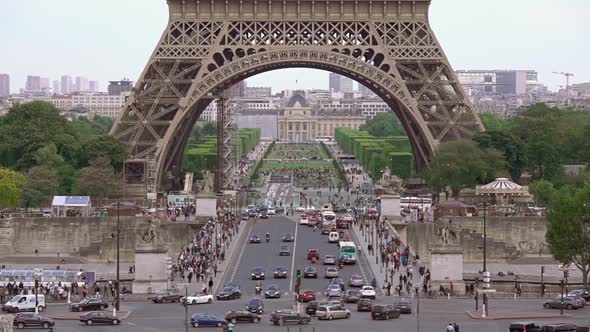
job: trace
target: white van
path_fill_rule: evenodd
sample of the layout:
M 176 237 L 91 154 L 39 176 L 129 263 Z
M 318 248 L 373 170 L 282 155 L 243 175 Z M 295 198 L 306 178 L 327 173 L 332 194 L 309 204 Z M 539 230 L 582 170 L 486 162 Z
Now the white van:
M 4 304 L 3 310 L 14 313 L 24 311 L 35 311 L 35 294 L 31 295 L 17 295 Z M 46 307 L 45 299 L 43 294 L 37 294 L 38 312 L 42 312 Z
M 337 232 L 330 232 L 328 236 L 329 243 L 335 243 L 339 242 L 339 233 Z

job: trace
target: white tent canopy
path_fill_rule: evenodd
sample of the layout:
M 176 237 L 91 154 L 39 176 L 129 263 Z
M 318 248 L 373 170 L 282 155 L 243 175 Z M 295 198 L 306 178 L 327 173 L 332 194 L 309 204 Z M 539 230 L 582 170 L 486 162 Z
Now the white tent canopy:
M 67 210 L 74 210 L 80 213 L 82 217 L 87 217 L 90 215 L 91 205 L 91 201 L 89 196 L 54 196 L 52 204 L 52 216 L 59 217 L 67 217 Z

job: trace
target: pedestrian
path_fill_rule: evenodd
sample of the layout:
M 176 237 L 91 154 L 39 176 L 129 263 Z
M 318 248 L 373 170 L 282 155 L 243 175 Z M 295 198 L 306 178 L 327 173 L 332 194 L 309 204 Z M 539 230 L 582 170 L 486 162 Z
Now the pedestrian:
M 388 282 L 387 285 L 387 296 L 391 296 L 391 289 L 392 287 L 391 282 Z
M 446 329 L 446 332 L 456 332 L 455 328 L 453 323 L 449 323 Z
M 214 277 L 216 277 L 217 273 L 217 265 L 215 262 L 213 266 L 214 273 Z
M 213 286 L 213 279 L 214 278 L 210 277 L 208 284 L 210 290 L 212 290 Z
M 188 282 L 188 283 L 192 283 L 191 282 L 193 276 L 193 272 L 191 270 L 187 276 Z

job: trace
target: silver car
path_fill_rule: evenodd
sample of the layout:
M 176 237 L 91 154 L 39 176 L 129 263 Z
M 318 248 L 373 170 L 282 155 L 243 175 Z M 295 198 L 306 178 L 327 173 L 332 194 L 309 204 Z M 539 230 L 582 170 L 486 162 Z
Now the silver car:
M 336 257 L 332 255 L 325 255 L 323 259 L 323 264 L 326 265 L 335 265 L 336 263 Z
M 361 275 L 357 274 L 355 274 L 351 276 L 349 280 L 349 286 L 352 287 L 362 287 L 365 283 L 364 284 L 364 279 Z
M 335 267 L 327 267 L 325 271 L 325 277 L 328 278 L 337 278 L 339 275 L 338 269 Z
M 350 311 L 341 305 L 333 305 L 331 306 L 319 306 L 316 312 L 316 317 L 319 319 L 328 319 L 326 320 L 341 319 L 343 318 L 348 319 L 350 316 Z
M 342 291 L 339 285 L 335 284 L 329 284 L 326 290 L 326 296 L 333 296 L 331 295 L 340 296 L 342 293 Z

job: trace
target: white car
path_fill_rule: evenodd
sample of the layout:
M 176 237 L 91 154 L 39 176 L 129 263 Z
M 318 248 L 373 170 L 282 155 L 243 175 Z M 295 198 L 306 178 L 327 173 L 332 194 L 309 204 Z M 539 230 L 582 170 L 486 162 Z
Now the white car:
M 360 291 L 361 297 L 366 298 L 370 298 L 374 299 L 376 298 L 376 294 L 375 289 L 371 286 L 362 286 L 361 290 Z
M 309 220 L 308 217 L 306 217 L 302 216 L 299 221 L 299 224 L 302 225 L 307 225 L 309 224 Z
M 296 212 L 305 212 L 305 208 L 301 206 L 297 207 L 295 209 Z
M 275 208 L 273 207 L 268 207 L 267 210 L 267 215 L 275 215 L 276 213 Z
M 200 293 L 194 293 L 191 295 L 187 297 L 189 298 L 182 297 L 180 300 L 181 303 L 185 303 L 185 301 L 189 304 L 197 304 L 212 303 L 213 299 L 213 295 Z

